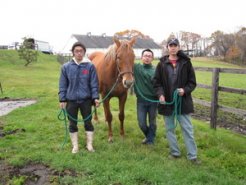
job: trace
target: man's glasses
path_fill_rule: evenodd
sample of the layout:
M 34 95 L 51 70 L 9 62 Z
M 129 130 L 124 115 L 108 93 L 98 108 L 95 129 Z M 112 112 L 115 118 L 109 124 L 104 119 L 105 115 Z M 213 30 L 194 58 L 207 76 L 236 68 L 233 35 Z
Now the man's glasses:
M 74 50 L 74 53 L 78 54 L 79 53 L 83 54 L 84 52 L 84 50 Z
M 151 58 L 152 58 L 152 55 L 144 55 L 142 56 L 148 58 L 146 57 Z

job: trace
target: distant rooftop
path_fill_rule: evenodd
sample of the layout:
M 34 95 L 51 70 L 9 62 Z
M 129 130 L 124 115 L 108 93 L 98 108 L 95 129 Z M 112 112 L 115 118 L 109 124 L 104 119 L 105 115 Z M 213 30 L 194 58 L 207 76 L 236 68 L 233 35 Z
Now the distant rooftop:
M 81 35 L 75 34 L 71 35 L 74 36 L 78 41 L 83 43 L 86 47 L 87 48 L 109 48 L 107 47 L 113 44 L 113 36 L 106 36 L 106 34 L 98 35 L 91 35 L 90 33 L 86 35 Z M 138 38 L 137 37 L 136 42 L 133 47 L 134 48 L 141 48 L 143 49 L 148 48 L 157 49 L 161 49 L 162 47 L 156 43 L 151 39 L 144 39 Z M 127 39 L 127 37 L 123 37 L 121 38 Z

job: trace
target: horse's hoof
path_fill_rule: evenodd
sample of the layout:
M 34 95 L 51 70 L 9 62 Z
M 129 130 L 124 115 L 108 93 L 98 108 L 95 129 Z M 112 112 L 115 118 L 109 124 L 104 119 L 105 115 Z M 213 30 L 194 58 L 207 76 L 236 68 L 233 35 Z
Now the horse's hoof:
M 109 138 L 108 141 L 108 143 L 113 143 L 113 139 L 111 138 Z

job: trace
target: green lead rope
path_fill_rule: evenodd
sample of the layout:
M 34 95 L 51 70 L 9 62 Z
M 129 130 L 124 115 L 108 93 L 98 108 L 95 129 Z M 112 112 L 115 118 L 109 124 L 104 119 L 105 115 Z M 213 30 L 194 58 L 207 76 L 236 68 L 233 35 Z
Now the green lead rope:
M 180 114 L 181 116 L 181 110 L 182 96 L 179 96 L 178 89 L 176 89 L 173 94 L 173 98 L 172 102 L 165 102 L 165 105 L 174 105 L 174 110 L 172 114 L 176 119 L 175 118 L 175 123 L 173 127 L 167 129 L 175 129 L 177 127 L 178 117 Z M 140 90 L 136 83 L 134 84 L 136 88 L 136 89 L 142 98 L 147 101 L 155 103 L 160 103 L 160 104 L 162 103 L 158 100 L 156 100 L 150 99 L 144 96 Z
M 91 118 L 94 113 L 96 112 L 96 108 L 95 107 L 91 114 L 86 117 L 85 119 L 79 120 L 78 120 L 74 118 L 70 115 L 68 113 L 66 110 L 67 109 L 62 108 L 58 114 L 58 120 L 62 121 L 64 122 L 65 132 L 65 136 L 64 141 L 61 147 L 63 148 L 64 146 L 67 142 L 68 138 L 67 119 L 68 117 L 72 120 L 74 121 L 83 123 L 84 122 Z M 171 102 L 165 102 L 165 105 L 170 105 L 174 104 L 174 110 L 172 114 L 172 116 L 175 116 L 175 124 L 172 128 L 168 128 L 168 129 L 172 129 L 176 128 L 178 119 L 178 117 L 181 113 L 181 107 L 182 97 L 178 95 L 178 90 L 176 89 L 173 94 L 173 101 Z M 156 103 L 160 103 L 160 101 L 158 100 L 153 100 L 146 97 L 142 94 L 138 87 L 136 83 L 135 84 L 136 88 L 141 97 L 146 100 L 150 102 Z M 101 104 L 110 94 L 118 83 L 118 77 L 115 83 L 110 90 L 103 100 L 98 103 Z
M 62 149 L 67 141 L 68 137 L 67 121 L 67 112 L 63 107 L 58 114 L 57 118 L 59 119 L 57 120 L 64 121 L 65 135 L 64 141 L 61 146 Z
M 61 147 L 63 148 L 66 143 L 67 143 L 68 137 L 67 119 L 68 116 L 71 120 L 72 120 L 76 122 L 80 122 L 82 123 L 86 121 L 96 112 L 96 108 L 94 108 L 93 112 L 88 116 L 84 119 L 82 120 L 78 120 L 74 118 L 70 115 L 68 113 L 65 108 L 62 108 L 58 114 L 58 120 L 62 121 L 64 122 L 65 132 L 65 136 L 64 141 Z M 106 100 L 104 99 L 107 99 L 116 86 L 118 82 L 119 78 L 119 76 L 116 81 L 110 90 L 107 94 L 99 103 L 100 104 Z
M 74 118 L 66 111 L 67 110 L 63 108 L 59 110 L 61 111 L 59 112 L 57 117 L 58 119 L 59 120 L 64 122 L 65 132 L 65 136 L 64 141 L 61 147 L 63 148 L 66 143 L 68 139 L 68 131 L 67 122 L 67 118 L 69 118 L 74 121 L 80 123 L 78 122 L 83 123 L 92 117 L 92 116 L 96 110 L 96 108 L 94 108 L 93 112 L 84 119 L 80 120 Z

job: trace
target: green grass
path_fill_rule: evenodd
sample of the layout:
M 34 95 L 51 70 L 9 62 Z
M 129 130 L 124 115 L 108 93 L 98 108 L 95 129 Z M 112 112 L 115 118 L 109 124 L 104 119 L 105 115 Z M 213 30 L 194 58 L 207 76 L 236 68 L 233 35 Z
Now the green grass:
M 192 62 L 194 67 L 212 67 L 212 68 L 216 67 L 231 68 L 243 68 L 239 66 L 237 66 L 237 65 L 225 62 L 217 61 L 215 60 L 202 57 L 195 57 L 197 58 L 192 58 Z
M 169 151 L 168 144 L 166 139 L 163 118 L 158 115 L 157 124 L 157 133 L 156 144 L 153 146 L 144 146 L 140 144 L 143 136 L 137 124 L 136 113 L 136 100 L 134 96 L 129 95 L 126 106 L 125 114 L 126 118 L 125 123 L 125 131 L 126 135 L 123 140 L 119 135 L 118 107 L 116 98 L 112 100 L 114 141 L 111 145 L 107 141 L 107 126 L 104 121 L 102 105 L 99 109 L 99 123 L 94 123 L 95 129 L 95 137 L 94 146 L 97 152 L 93 153 L 88 153 L 84 148 L 85 142 L 84 129 L 82 124 L 79 125 L 79 143 L 81 149 L 79 155 L 72 155 L 70 141 L 67 142 L 65 146 L 61 148 L 65 135 L 64 125 L 57 118 L 57 114 L 59 110 L 58 101 L 58 81 L 60 69 L 60 65 L 56 62 L 56 57 L 40 54 L 38 62 L 34 63 L 27 67 L 24 67 L 24 61 L 20 61 L 14 51 L 0 51 L 0 76 L 4 92 L 0 97 L 23 98 L 33 98 L 37 99 L 37 103 L 28 107 L 20 108 L 3 117 L 0 117 L 0 124 L 4 127 L 4 131 L 23 128 L 26 132 L 19 132 L 15 134 L 0 138 L 0 160 L 4 160 L 11 165 L 22 166 L 30 162 L 39 162 L 47 165 L 56 170 L 60 171 L 68 169 L 74 170 L 78 173 L 78 177 L 60 177 L 61 183 L 66 184 L 100 184 L 104 185 L 115 184 L 130 185 L 134 184 L 141 185 L 160 184 L 181 185 L 219 184 L 217 185 L 242 184 L 246 183 L 246 137 L 230 131 L 218 128 L 216 131 L 209 129 L 209 125 L 201 121 L 193 120 L 196 141 L 198 146 L 199 157 L 203 162 L 201 166 L 195 166 L 189 163 L 186 159 L 186 152 L 180 128 L 177 128 L 177 135 L 182 153 L 182 158 L 176 161 L 171 161 L 167 158 Z M 243 79 L 238 78 L 234 78 L 235 82 L 229 82 L 225 79 L 225 83 L 241 84 Z M 17 184 L 24 179 L 11 179 Z

